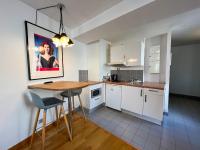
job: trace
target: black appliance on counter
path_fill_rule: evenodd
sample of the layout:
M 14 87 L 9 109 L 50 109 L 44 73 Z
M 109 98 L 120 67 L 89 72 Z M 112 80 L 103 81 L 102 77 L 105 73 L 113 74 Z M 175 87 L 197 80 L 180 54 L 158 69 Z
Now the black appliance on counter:
M 114 82 L 118 82 L 118 75 L 116 74 L 112 74 L 111 77 L 111 81 Z

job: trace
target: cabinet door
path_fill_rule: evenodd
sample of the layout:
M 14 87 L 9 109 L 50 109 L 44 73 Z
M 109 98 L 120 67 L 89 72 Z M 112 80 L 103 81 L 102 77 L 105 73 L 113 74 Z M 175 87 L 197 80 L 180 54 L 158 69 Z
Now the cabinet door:
M 106 106 L 110 107 L 117 110 L 121 110 L 121 86 L 117 85 L 115 85 L 107 84 L 106 87 Z
M 143 90 L 142 88 L 127 86 L 122 86 L 122 109 L 129 110 L 127 111 L 133 112 L 138 114 L 142 114 L 143 104 Z
M 124 62 L 125 57 L 124 59 L 125 55 L 124 48 L 124 45 L 114 45 L 116 46 L 111 46 L 111 57 L 110 61 L 113 62 Z
M 143 115 L 146 116 L 156 119 L 160 121 L 162 121 L 163 117 L 163 91 L 159 90 L 151 89 L 145 89 L 144 96 L 144 102 Z
M 144 65 L 144 56 L 145 42 L 143 41 L 137 41 L 129 40 L 124 43 L 125 49 L 124 48 L 126 59 L 126 61 L 127 65 L 132 66 L 137 66 Z

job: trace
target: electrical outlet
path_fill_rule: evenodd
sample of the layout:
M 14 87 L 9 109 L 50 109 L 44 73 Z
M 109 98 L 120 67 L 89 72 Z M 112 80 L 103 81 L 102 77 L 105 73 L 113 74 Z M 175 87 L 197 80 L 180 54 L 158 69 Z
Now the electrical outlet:
M 40 125 L 43 121 L 43 118 L 40 118 L 42 119 L 38 119 L 40 120 L 38 121 Z

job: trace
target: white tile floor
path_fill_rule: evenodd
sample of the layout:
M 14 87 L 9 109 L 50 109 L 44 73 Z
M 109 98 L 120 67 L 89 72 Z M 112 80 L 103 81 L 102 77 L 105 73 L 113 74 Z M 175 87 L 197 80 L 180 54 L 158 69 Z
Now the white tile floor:
M 162 126 L 157 125 L 137 118 L 121 112 L 110 109 L 105 107 L 97 110 L 89 115 L 89 118 L 100 126 L 111 132 L 115 135 L 121 138 L 134 146 L 139 148 L 143 150 L 200 150 L 200 100 L 194 100 L 186 98 L 182 98 L 173 96 L 174 97 L 170 97 L 169 114 L 168 116 L 164 116 L 164 121 Z

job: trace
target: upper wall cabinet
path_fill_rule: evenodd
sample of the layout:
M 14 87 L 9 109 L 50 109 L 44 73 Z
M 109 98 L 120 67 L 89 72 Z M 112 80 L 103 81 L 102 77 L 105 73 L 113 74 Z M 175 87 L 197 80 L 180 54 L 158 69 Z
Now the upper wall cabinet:
M 114 45 L 111 46 L 111 56 L 110 60 L 111 64 L 120 63 L 118 64 L 122 63 L 126 66 L 143 66 L 144 64 L 144 59 L 145 41 L 143 41 L 145 40 L 136 42 L 132 40 L 127 40 L 122 43 Z
M 125 56 L 126 58 L 125 54 L 126 56 L 124 49 L 125 49 L 123 44 L 118 45 L 112 46 L 111 45 L 110 53 L 111 57 L 110 55 L 110 62 L 113 63 L 124 63 L 125 61 Z

